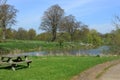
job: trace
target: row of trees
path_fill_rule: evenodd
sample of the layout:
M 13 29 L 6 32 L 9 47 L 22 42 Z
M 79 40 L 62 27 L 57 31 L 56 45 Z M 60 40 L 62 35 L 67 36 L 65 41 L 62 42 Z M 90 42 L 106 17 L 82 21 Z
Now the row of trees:
M 19 28 L 18 30 L 14 30 L 14 29 L 9 28 L 7 29 L 6 30 L 6 38 L 9 39 L 25 40 L 34 40 L 47 41 L 47 42 L 51 41 L 52 34 L 50 34 L 49 32 L 39 33 L 41 34 L 36 34 L 36 31 L 33 29 L 26 30 L 23 28 Z M 103 38 L 105 37 L 101 36 L 103 35 L 99 33 L 95 30 L 91 30 L 86 26 L 84 26 L 84 27 L 80 29 L 75 31 L 74 36 L 72 36 L 73 40 L 73 41 L 78 42 L 80 42 L 92 44 L 99 46 L 100 45 L 103 43 Z M 61 41 L 70 42 L 71 40 L 71 35 L 68 34 L 70 33 L 64 32 L 62 33 L 57 33 L 56 41 Z M 0 37 L 1 35 L 0 39 L 2 39 L 2 31 L 0 28 Z
M 25 40 L 35 40 L 36 38 L 36 31 L 33 29 L 26 30 L 23 28 L 19 28 L 18 30 L 14 30 L 10 28 L 6 29 L 6 38 L 8 39 L 12 39 Z M 0 36 L 2 36 L 2 30 L 0 30 Z M 2 37 L 1 38 L 2 40 Z

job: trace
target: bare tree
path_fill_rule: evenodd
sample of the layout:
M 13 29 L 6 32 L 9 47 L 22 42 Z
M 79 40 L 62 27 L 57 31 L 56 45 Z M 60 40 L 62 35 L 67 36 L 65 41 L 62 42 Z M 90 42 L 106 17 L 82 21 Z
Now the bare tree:
M 61 26 L 62 26 L 60 30 L 63 31 L 65 31 L 69 33 L 71 37 L 71 41 L 73 41 L 73 37 L 75 32 L 79 27 L 80 29 L 80 24 L 82 24 L 74 19 L 76 18 L 72 15 L 68 15 L 70 16 L 65 16 L 63 20 L 62 21 Z
M 0 5 L 2 5 L 6 3 L 8 1 L 6 0 L 0 0 Z
M 47 9 L 48 10 L 44 12 L 44 16 L 42 18 L 42 22 L 40 28 L 41 29 L 52 33 L 52 40 L 50 41 L 55 41 L 56 40 L 56 36 L 58 29 L 60 26 L 61 21 L 64 15 L 64 10 L 62 9 L 61 8 L 59 5 L 55 5 L 51 6 L 51 7 Z
M 0 5 L 0 27 L 2 28 L 3 34 L 3 40 L 7 39 L 5 38 L 6 28 L 11 26 L 15 24 L 16 22 L 16 15 L 17 9 L 14 8 L 14 6 L 7 4 L 2 4 L 4 5 Z
M 112 46 L 111 50 L 115 53 L 113 54 L 119 54 L 120 56 L 120 40 L 119 42 L 120 38 L 120 15 L 119 17 L 118 15 L 114 17 L 113 23 L 116 28 L 116 30 L 113 30 L 112 33 L 111 40 Z
M 113 19 L 113 24 L 114 24 L 116 28 L 120 28 L 120 17 L 119 16 L 115 16 L 114 21 Z

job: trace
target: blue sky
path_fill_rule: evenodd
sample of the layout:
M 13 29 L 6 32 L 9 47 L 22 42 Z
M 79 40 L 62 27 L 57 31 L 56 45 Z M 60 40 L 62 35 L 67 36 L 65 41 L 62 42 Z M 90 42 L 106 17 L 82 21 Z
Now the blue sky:
M 57 4 L 61 6 L 65 11 L 65 15 L 67 15 L 71 14 L 75 16 L 78 21 L 81 21 L 89 26 L 90 29 L 95 29 L 100 32 L 102 33 L 106 33 L 109 32 L 114 29 L 114 26 L 112 25 L 112 21 L 115 15 L 119 15 L 120 17 L 120 0 L 8 0 L 7 4 L 8 3 L 15 6 L 15 8 L 19 10 L 19 12 L 17 14 L 17 24 L 14 26 L 12 26 L 16 29 L 19 29 L 17 28 L 22 27 L 28 30 L 28 29 L 33 28 L 38 32 L 36 33 L 40 33 L 42 32 L 39 28 L 42 16 L 43 16 L 44 12 L 45 11 L 51 6 L 55 4 Z

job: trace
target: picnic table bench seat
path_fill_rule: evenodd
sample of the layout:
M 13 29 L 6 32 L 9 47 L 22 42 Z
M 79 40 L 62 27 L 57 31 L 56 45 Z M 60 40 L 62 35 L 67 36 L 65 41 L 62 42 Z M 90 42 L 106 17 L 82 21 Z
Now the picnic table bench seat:
M 5 61 L 0 61 L 0 64 L 18 64 L 27 63 L 31 63 L 32 61 L 33 60 L 29 60 L 25 61 L 13 62 L 9 63 Z
M 27 61 L 22 61 L 14 62 L 10 63 L 13 71 L 15 71 L 15 67 L 20 64 L 25 63 L 27 63 L 27 67 L 31 67 L 30 66 L 29 64 L 33 61 L 29 60 L 25 60 Z
M 9 65 L 9 63 L 0 61 L 0 65 Z

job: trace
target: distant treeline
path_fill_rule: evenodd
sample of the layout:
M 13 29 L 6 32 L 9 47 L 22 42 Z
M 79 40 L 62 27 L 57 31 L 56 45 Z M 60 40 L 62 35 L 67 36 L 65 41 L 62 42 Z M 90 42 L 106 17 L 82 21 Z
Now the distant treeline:
M 91 30 L 87 27 L 89 26 L 83 26 L 82 28 L 75 30 L 75 32 L 73 36 L 73 40 L 72 41 L 77 42 L 89 43 L 90 44 L 96 45 L 98 46 L 103 44 L 106 43 L 108 44 L 110 40 L 106 42 L 106 39 L 108 39 L 107 36 L 108 38 L 109 34 L 102 34 L 93 29 Z M 50 32 L 46 32 L 38 34 L 36 32 L 34 29 L 25 30 L 24 28 L 20 28 L 17 30 L 15 30 L 10 28 L 6 30 L 6 39 L 21 40 L 37 40 L 50 42 L 52 38 L 52 34 Z M 58 31 L 57 36 L 55 41 L 62 42 L 71 42 L 71 39 L 70 34 L 67 32 L 59 32 Z M 0 30 L 0 38 L 2 41 L 2 30 Z

